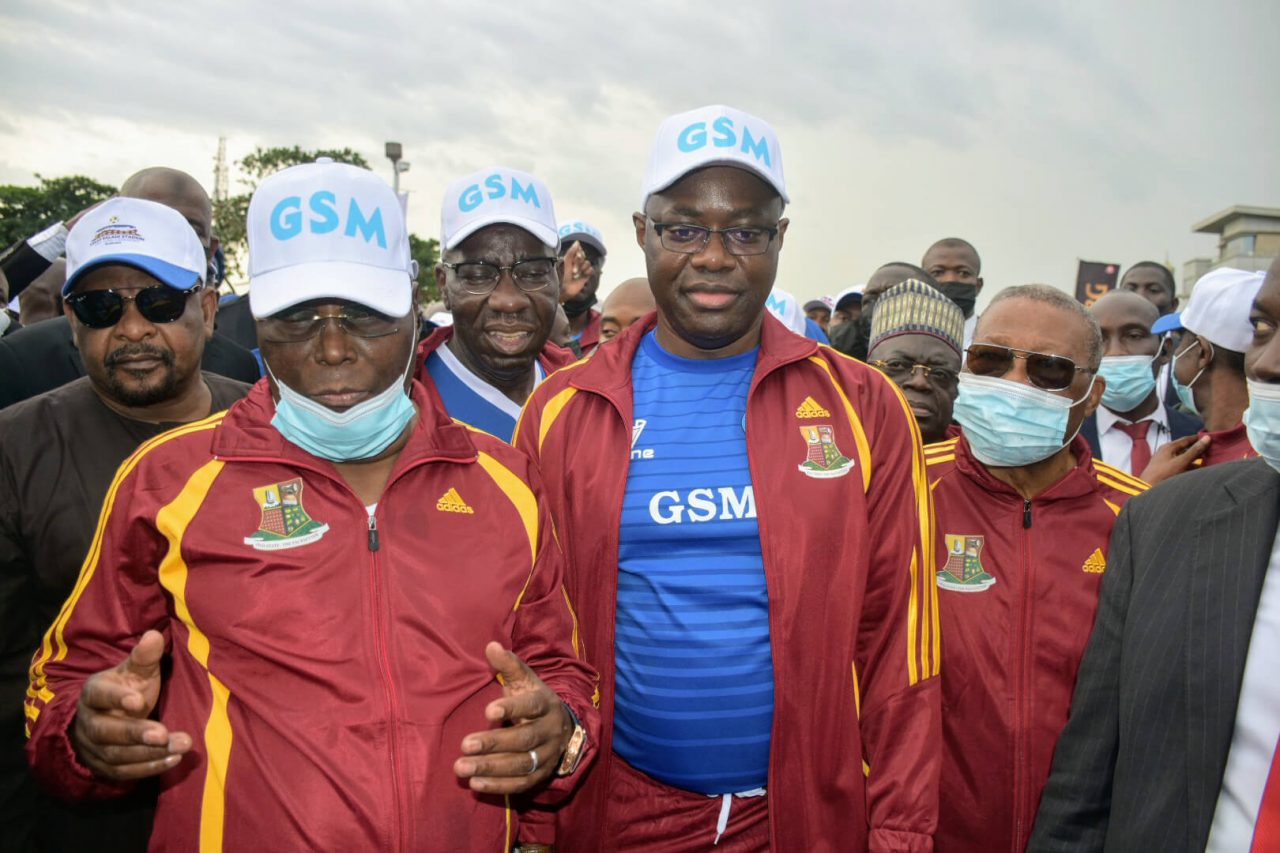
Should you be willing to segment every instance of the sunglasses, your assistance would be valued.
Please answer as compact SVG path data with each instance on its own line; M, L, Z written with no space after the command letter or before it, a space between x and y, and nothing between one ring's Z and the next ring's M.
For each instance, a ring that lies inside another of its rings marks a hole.
M1062 356L1041 353L988 344L973 344L966 351L967 358L965 364L968 370L975 375L998 377L1003 377L1011 370L1015 359L1025 359L1028 377L1033 385L1045 390L1062 390L1071 386L1077 372L1094 373L1091 369L1077 366L1073 360Z
M189 290L183 291L163 285L157 285L141 289L135 296L124 296L110 289L75 293L65 298L80 322L90 328L99 329L111 327L117 324L123 316L126 302L133 302L142 316L151 323L171 323L180 318L186 309L188 296L202 289L203 285L197 285Z

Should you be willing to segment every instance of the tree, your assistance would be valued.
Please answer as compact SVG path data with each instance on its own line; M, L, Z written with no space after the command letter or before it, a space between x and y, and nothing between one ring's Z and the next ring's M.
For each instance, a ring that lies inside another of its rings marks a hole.
M418 304L424 306L441 298L435 281L434 268L439 260L439 242L435 238L423 239L411 233L409 237L411 255L418 265L418 288L416 296Z
M369 168L367 160L359 153L349 148L305 150L298 146L264 148L259 146L235 164L246 175L239 181L249 189L245 192L214 203L214 230L220 241L226 256L228 275L242 276L244 272L242 261L247 253L246 223L249 201L253 191L262 179L287 167L313 162L319 157L329 157L338 162Z
M115 195L118 189L85 176L77 175L49 179L36 173L37 186L0 185L0 249L35 234L47 226L59 221L65 221L89 206Z

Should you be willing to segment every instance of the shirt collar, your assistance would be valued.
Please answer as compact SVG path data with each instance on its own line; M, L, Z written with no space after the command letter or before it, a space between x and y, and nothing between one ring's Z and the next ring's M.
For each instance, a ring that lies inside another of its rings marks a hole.
M1097 425L1100 436L1108 432L1118 424L1127 424L1131 423L1105 407L1100 405L1097 410ZM1157 424L1160 431L1169 432L1168 414L1163 405L1157 405L1156 409L1149 415L1141 420L1148 421L1153 421Z

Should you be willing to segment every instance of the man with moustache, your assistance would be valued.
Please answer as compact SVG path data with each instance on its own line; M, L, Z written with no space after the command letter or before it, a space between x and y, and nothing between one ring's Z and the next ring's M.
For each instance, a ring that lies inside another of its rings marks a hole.
M42 634L73 589L82 562L90 552L95 523L117 467L145 441L173 427L208 417L243 396L249 386L199 369L216 309L216 293L205 285L207 266L202 245L184 217L168 205L117 197L89 211L72 229L66 243L67 263L62 305L87 375L0 412L0 680L2 684L0 755L0 835L12 849L71 850L91 846L100 850L140 850L146 847L156 789L146 785L125 799L106 804L67 806L38 793L22 756L23 720L19 707L26 687L26 668Z
M550 373L573 360L572 353L548 342L559 303L561 263L557 256L558 235L550 192L541 181L527 173L495 166L457 179L447 188L442 206L442 257L433 274L447 309L452 313L453 325L436 329L422 344L419 377L438 394L450 416L509 442L522 406L535 386Z
M882 373L790 332L766 310L788 224L781 152L774 130L759 118L725 106L709 106L667 118L658 130L633 222L658 310L583 361L559 371L533 391L514 439L538 461L570 560L568 591L577 603L587 656L601 674L601 764L558 817L557 850L928 850L935 824L939 718L931 507L916 423L896 387Z
M868 362L882 371L900 387L915 417L925 444L939 442L953 435L952 415L961 364L960 340L965 320L959 308L936 289L914 279L909 279L883 292L872 324Z
M1059 733L1066 722L1075 675L1093 619L1115 516L1126 501L1146 486L1093 458L1087 443L1077 434L1084 418L1095 410L1105 387L1096 374L1104 350L1096 321L1081 304L1047 284L1008 288L997 295L979 320L960 380L954 415L964 430L958 438L925 448L929 482L937 508L939 604L946 661L942 676L944 746L937 851L1020 851L1025 847Z

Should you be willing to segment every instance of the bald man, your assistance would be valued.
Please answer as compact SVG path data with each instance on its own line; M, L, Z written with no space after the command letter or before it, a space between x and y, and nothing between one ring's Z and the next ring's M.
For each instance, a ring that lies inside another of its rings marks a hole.
M84 363L74 344L67 318L63 317L22 329L0 340L0 409L61 386L85 375ZM178 211L193 229L209 261L218 247L218 240L213 234L211 201L202 186L191 175L165 167L149 167L127 178L119 195L158 202ZM64 223L58 223L7 250L0 258L0 265L16 294L25 289L61 255L68 230L84 215L84 211ZM216 331L205 346L202 369L248 383L255 382L261 374L253 354Z
M656 304L647 279L642 276L624 281L615 288L605 300L602 307L601 330L601 342L607 342L650 312L656 310Z

